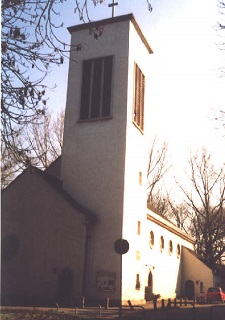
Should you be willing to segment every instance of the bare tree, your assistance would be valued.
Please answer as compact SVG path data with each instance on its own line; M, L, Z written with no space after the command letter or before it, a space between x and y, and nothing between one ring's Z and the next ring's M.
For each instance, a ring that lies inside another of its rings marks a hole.
M30 163L35 166L41 169L45 169L55 160L61 155L63 139L64 121L64 111L59 112L54 119L50 114L46 114L44 118L44 122L42 125L36 124L31 124L28 129L23 135L23 143L30 145L32 150L29 157L30 159Z
M189 159L190 173L189 180L191 184L190 190L179 185L185 196L185 201L189 208L189 215L191 222L191 230L192 234L196 239L196 251L209 267L214 268L220 263L221 258L225 251L225 182L225 164L223 164L218 171L212 163L211 156L204 147L201 154L190 155Z
M216 129L220 129L221 130L222 128L222 133L224 129L225 131L225 110L216 110L214 114L214 118L216 121L218 125L217 124ZM225 136L225 134L222 135Z
M218 0L218 8L220 15L220 21L218 23L217 31L219 32L219 36L220 35L222 40L220 44L219 45L219 46L221 50L225 50L224 33L221 34L225 29L225 1Z
M4 146L8 151L8 155L19 159L25 151L22 144L20 150L16 143L17 137L29 123L41 123L46 110L47 100L46 87L44 80L52 65L59 65L63 64L65 58L71 50L81 50L82 44L76 44L71 46L63 41L60 36L60 30L63 26L63 22L60 16L60 8L67 0L2 0L1 42L2 50L2 86L1 109L1 133ZM95 6L105 2L105 0L77 1L79 0L71 0L71 10L78 14L81 21L86 22L90 21L89 13L90 5ZM101 35L101 30L95 29L91 32L96 39ZM30 151L32 146L26 146L26 151ZM151 6L148 0L147 1L150 12Z
M218 0L218 8L220 16L220 21L218 21L216 28L218 34L219 40L218 46L221 51L224 52L225 50L225 1ZM214 117L215 119L222 128L225 129L225 110L218 110L220 109L216 110ZM220 73L223 78L225 74L225 66L221 66L220 69Z
M1 148L1 188L4 189L9 183L13 181L16 176L17 172L18 172L18 168L16 159L13 158L11 154L9 157L8 151L4 146L2 143Z
M12 154L9 156L7 149L2 147L2 160L1 167L2 173L1 178L2 184L2 188L6 187L11 181L29 165L33 165L41 169L45 169L55 160L61 155L63 139L64 121L64 111L61 111L54 117L46 113L42 124L36 123L29 124L29 126L19 135L17 137L15 142L18 149L22 149L26 150L26 146L29 146L30 150L25 152L21 152L20 158L12 158Z
M64 42L59 35L59 29L63 27L63 23L60 19L60 6L67 0L32 0L28 1L22 0L2 0L2 88L1 109L2 139L4 146L8 151L8 155L19 159L25 150L22 144L20 150L16 141L19 134L26 128L28 124L42 122L46 111L47 98L46 95L46 86L43 81L50 70L51 65L59 65L63 63L65 56L72 50L81 50L81 44L77 44L72 47ZM81 15L81 4L74 0L74 9L79 11L80 19L85 20ZM83 5L83 10L88 7L87 0ZM26 146L26 151L30 151L32 146ZM94 4L104 2L92 0Z
M149 158L147 174L148 184L148 203L153 207L159 211L163 216L166 210L167 212L168 198L168 194L165 190L165 187L163 183L163 179L166 174L171 167L168 163L167 156L168 146L165 141L162 146L157 146L157 138L155 137L152 143L149 154Z
M167 199L167 213L166 217L170 219L176 226L185 232L188 233L190 232L190 222L189 207L188 207L185 202L177 203L174 201L169 197Z

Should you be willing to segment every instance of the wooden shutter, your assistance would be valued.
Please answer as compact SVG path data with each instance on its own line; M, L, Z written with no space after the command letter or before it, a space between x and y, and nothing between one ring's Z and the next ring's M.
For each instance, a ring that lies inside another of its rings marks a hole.
M134 117L133 119L137 126L143 131L144 129L144 103L145 83L145 78L139 67L135 63L135 92L134 111Z

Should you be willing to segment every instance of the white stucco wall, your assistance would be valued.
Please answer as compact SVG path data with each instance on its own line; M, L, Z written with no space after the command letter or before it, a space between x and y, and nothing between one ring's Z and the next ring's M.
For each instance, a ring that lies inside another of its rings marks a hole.
M94 245L92 254L94 258L90 266L91 280L89 291L90 295L101 296L106 293L96 292L96 272L120 272L120 257L114 252L114 243L117 239L122 237L122 225L124 190L124 177L126 142L127 99L128 55L129 37L129 21L122 21L109 25L105 25L102 36L96 40L90 35L88 29L72 33L72 43L82 43L83 48L81 52L76 52L72 57L77 61L70 63L68 83L68 89L65 121L64 144L62 155L62 162L61 177L65 188L74 198L79 200L84 206L92 210L99 217L93 237ZM111 98L112 118L108 120L90 121L79 123L81 82L82 74L82 60L106 56L113 55L112 100ZM116 291L108 294L112 299L120 295L120 288L119 277L117 277Z
M143 232L146 221L147 184L148 144L145 133L148 127L148 120L145 115L144 124L144 132L140 131L133 122L134 92L134 81L135 77L134 70L135 62L145 76L145 110L149 105L150 96L149 93L150 74L151 72L150 67L151 55L142 41L133 24L130 21L129 48L129 61L128 78L127 115L126 138L125 172L124 195L123 226L123 238L129 241L130 246L130 250L123 258L123 295L122 299L125 301L129 299L139 301L143 300L143 291L135 289L136 279L136 273L138 273L140 268L140 263L136 261L136 251L145 246L146 238ZM141 234L137 237L137 228L138 222L140 220ZM142 175L142 184L139 183L139 171Z
M142 227L141 234L137 236L137 231L133 229L133 241L134 245L129 254L124 256L124 263L129 271L129 275L124 268L123 276L124 292L123 298L125 302L127 299L143 301L145 288L148 284L148 276L150 271L152 273L153 281L153 286L152 290L154 294L160 294L161 298L175 298L176 296L180 296L183 284L182 279L182 275L181 254L177 256L177 245L180 245L180 254L183 246L185 246L190 249L193 249L193 239L187 235L171 223L152 211L147 210L148 218L146 218ZM135 279L138 272L140 274L141 290L135 290ZM152 230L154 234L154 246L150 249L149 242L149 235ZM162 235L164 239L164 249L160 251L160 238ZM170 255L168 246L171 239L173 246L173 252ZM136 250L140 250L140 260L136 261Z
M150 106L151 100L150 92L151 56L148 46L143 38L136 25L129 19L121 21L117 20L104 25L102 36L96 39L89 35L89 30L80 28L71 29L72 35L72 44L82 43L83 47L81 51L72 53L72 59L77 62L70 61L67 100L65 120L64 143L62 155L61 180L63 180L64 187L72 196L97 215L98 219L92 238L93 244L91 253L92 257L89 269L89 276L90 280L88 290L89 297L117 299L120 297L120 256L114 252L114 242L120 238L128 240L130 247L129 252L123 256L122 273L122 299L125 301L129 299L140 302L144 302L144 290L147 283L150 269L153 275L153 293L159 293L164 297L174 297L177 289L177 278L179 274L179 266L180 258L177 258L175 252L177 243L191 247L190 243L175 233L171 232L154 222L147 220L146 215L147 185L148 143L145 132L149 132L148 122L145 117L144 134L132 123L134 91L134 62L138 65L145 77L145 114ZM82 69L82 60L113 55L112 106L112 118L107 120L79 122ZM116 284L115 291L103 292L96 290L96 276L98 272L115 273ZM155 236L155 245L153 249L148 249L149 233L153 229ZM165 238L165 252L159 253L158 242L161 235ZM135 290L136 273L140 273L141 289ZM170 257L167 248L169 239L173 241L174 251ZM136 261L136 253L139 249L141 253L141 261ZM137 226L139 220L141 227L141 234L137 236ZM139 183L139 172L142 172L142 184Z

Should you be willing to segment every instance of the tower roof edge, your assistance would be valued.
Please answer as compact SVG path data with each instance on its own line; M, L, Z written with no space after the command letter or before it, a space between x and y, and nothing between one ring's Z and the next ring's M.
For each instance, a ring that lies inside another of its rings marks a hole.
M98 28L98 27L106 25L123 21L130 20L134 26L137 32L148 51L150 55L153 51L150 46L148 42L142 32L141 29L136 21L136 20L133 14L131 13L128 14L119 16L105 19L91 22L86 23L73 26L67 28L70 33L71 34L78 31L88 29Z

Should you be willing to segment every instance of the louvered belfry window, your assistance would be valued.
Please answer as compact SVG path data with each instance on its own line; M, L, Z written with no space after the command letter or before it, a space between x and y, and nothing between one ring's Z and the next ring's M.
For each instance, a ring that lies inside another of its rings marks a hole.
M110 117L111 103L111 92L112 76L112 72L113 56L106 56L108 57L99 58L88 60L83 61L83 73L82 78L81 99L80 118L81 120L92 119L105 118Z
M136 63L135 66L135 83L134 102L134 106L133 121L138 128L143 132L144 130L144 103L145 83L145 77L140 69Z

